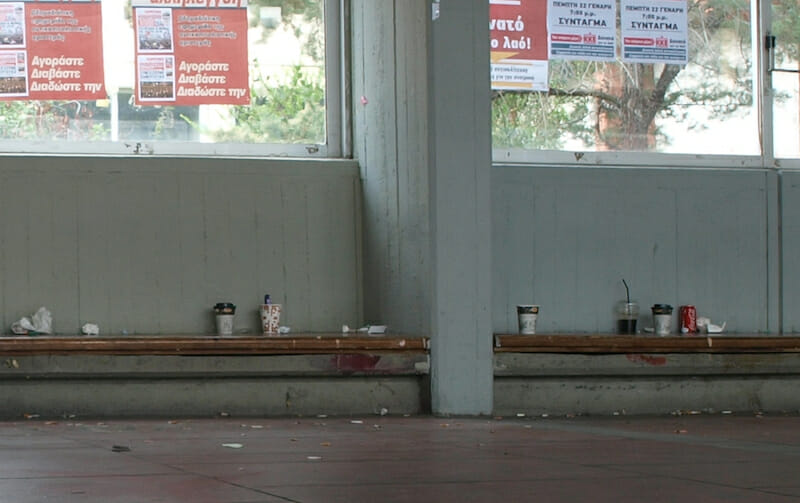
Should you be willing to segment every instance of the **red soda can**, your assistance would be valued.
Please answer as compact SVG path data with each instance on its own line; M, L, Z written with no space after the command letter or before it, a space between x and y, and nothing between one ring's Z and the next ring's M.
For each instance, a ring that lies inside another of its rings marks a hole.
M679 312L681 333L697 333L697 314L695 306L689 305L680 306Z

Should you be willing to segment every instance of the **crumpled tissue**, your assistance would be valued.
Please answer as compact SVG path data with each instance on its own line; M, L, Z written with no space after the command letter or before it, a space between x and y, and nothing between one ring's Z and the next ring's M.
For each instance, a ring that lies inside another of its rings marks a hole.
M697 324L698 331L705 331L708 333L721 333L724 331L727 322L723 322L723 324L719 325L713 324L709 318L705 317L698 317L696 322Z
M44 307L40 307L32 316L31 318L24 317L11 325L11 330L14 334L23 335L33 332L33 333L50 334L52 333L52 316L49 310Z
M88 335L99 335L99 327L97 324L91 323L87 323L83 325L81 329L83 334Z

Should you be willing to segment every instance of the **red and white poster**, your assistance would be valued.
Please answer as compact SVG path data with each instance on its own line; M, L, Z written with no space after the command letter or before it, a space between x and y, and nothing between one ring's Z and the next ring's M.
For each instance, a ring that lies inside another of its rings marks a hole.
M250 102L247 47L247 0L133 0L134 30L136 41L136 83L135 102L140 105L187 105L220 104L242 105Z
M56 0L35 0L0 3L0 100L26 99L37 100L93 100L106 98L104 79L101 8L100 0L87 0L79 2Z
M546 12L547 0L490 0L490 27L491 73L492 89L548 91L547 24Z

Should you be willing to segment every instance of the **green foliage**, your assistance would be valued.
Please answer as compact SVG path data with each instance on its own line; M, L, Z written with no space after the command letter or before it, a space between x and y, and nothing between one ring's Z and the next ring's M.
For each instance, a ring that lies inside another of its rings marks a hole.
M505 91L496 93L493 99L492 116L493 138L495 143L510 148L559 149L564 148L567 137L563 134L566 129L573 135L585 141L590 141L591 130L586 124L585 118L589 113L589 101L564 97L549 98L546 94L525 92ZM537 127L530 127L533 123Z
M750 7L748 0L692 0L688 11L689 21L690 65L684 72L692 85L681 85L680 78L672 88L671 102L664 105L662 115L685 118L690 129L704 128L705 124L694 122L687 112L700 105L707 111L709 119L720 119L734 115L742 107L752 107L754 99L752 73ZM675 108L684 107L682 112L665 110L667 104L675 104Z
M0 138L18 140L42 140L97 141L109 139L109 131L102 122L94 120L95 110L94 102L78 101L6 101L0 103Z
M276 27L262 26L263 39L267 39L273 31L281 27L290 29L301 44L303 54L312 62L309 68L297 63L282 76L265 76L255 60L252 72L251 105L232 107L232 116L235 122L235 129L211 133L216 141L255 143L325 143L325 104L324 73L320 70L324 65L324 39L323 0L251 0L250 5L256 15L253 25L259 25L259 7L281 7L281 24Z
M175 116L174 107L161 107L159 114L154 126L153 132L154 138L169 138L168 133L175 128Z
M772 32L776 37L777 41L776 56L776 63L784 64L789 61L793 61L797 67L800 67L800 3L796 0L781 0L772 2Z
M254 143L258 142L271 143L323 143L325 135L325 106L323 81L322 76L305 71L299 66L294 66L286 79L273 82L259 74L251 88L251 104L246 106L235 106L232 113L236 124L233 130L215 133L215 140L222 141Z
M254 27L261 25L260 7L281 7L281 25L293 31L295 37L303 43L303 52L315 61L321 61L324 54L324 23L323 0L251 0L249 4L253 14L250 25ZM263 26L263 38L267 38L277 27Z

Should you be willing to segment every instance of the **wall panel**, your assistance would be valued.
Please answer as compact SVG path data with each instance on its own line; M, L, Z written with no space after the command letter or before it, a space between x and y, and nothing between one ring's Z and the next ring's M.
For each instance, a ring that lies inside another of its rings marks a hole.
M800 253L797 252L800 248L800 172L790 172L783 172L782 179L782 196L781 200L782 212L782 274L784 281L782 287L782 304L783 326L785 332L800 332Z
M767 174L761 171L731 170L495 167L493 171L493 219L494 261L493 304L494 332L516 332L516 303L536 303L542 305L537 326L539 332L613 332L615 303L625 298L624 277L629 284L633 296L643 309L639 327L652 327L648 308L654 303L695 304L701 316L708 316L715 322L727 321L729 331L748 332L769 331L768 312L769 285L768 246L775 246L767 225Z
M296 331L338 331L343 323L359 323L361 315L359 274L360 252L358 167L350 161L275 161L204 159L144 159L9 157L0 165L2 250L0 261L2 288L0 320L6 333L12 322L44 305L53 312L54 328L58 333L77 333L84 322L98 322L102 333L201 333L213 331L212 305L221 300L238 304L236 331L261 331L256 310L265 292L285 305L283 322Z
M366 322L388 325L398 331L408 333L429 333L430 277L429 153L428 95L430 83L428 74L426 17L430 15L430 6L420 0L354 0L351 4L352 47L354 120L354 151L359 162L364 190L364 285L368 295L363 299Z

